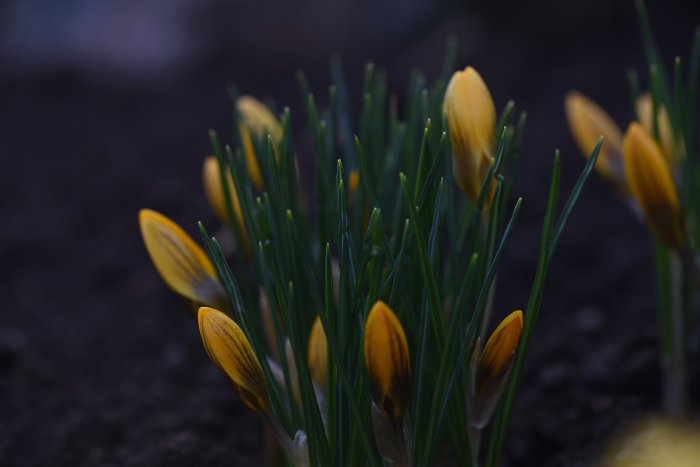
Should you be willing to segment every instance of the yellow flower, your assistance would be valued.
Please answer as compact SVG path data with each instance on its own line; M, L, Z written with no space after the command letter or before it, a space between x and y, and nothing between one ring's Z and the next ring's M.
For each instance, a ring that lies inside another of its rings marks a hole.
M498 326L489 338L482 352L478 343L473 356L472 367L472 391L469 416L471 425L481 429L488 423L499 400L506 383L512 367L512 363L518 346L523 327L523 314L521 310L516 310L506 317Z
M223 313L212 308L202 307L198 313L198 323L204 346L211 360L230 381L234 390L241 400L251 409L261 414L265 414L269 409L268 391L263 372L257 357L243 331L233 320Z
M223 306L226 302L224 290L218 279L213 264L205 253L186 232L171 220L159 213L148 209L142 209L139 214L139 220L142 236L148 252L156 268L163 279L170 288L179 294L200 304Z
M385 303L380 300L375 303L367 318L364 337L364 352L365 362L369 375L374 402L389 419L395 427L399 426L409 399L410 373L410 362L407 341L403 328L397 317Z
M218 160L213 156L208 156L204 162L203 170L204 186L206 195L215 213L223 224L228 225L228 216L225 201L225 193L220 174ZM245 226L245 222L240 202L237 193L233 178L228 168L225 173L235 218L237 223L243 251L248 255L250 254L250 241Z
M310 335L308 344L307 361L311 377L323 390L327 394L328 370L327 343L326 335L319 316L317 316L313 324Z
M682 143L677 146L674 136L669 115L665 107L662 104L657 110L657 121L659 136L658 140L667 160L672 167L674 165L685 156L677 150L683 148ZM649 93L644 93L637 98L636 108L639 121L644 128L650 135L654 135L652 116L652 108L653 106L651 97Z
M242 121L239 122L239 130L240 134L247 167L252 184L259 191L262 187L262 177L258 161L258 156L255 151L253 142L253 138L259 141L266 137L269 134L272 138L272 140L275 145L281 142L283 130L278 120L267 106L252 96L241 96L236 103L237 109Z
M573 91L568 93L565 99L565 110L570 129L579 148L585 157L589 158L601 134L604 139L595 167L597 171L623 191L627 191L626 187L624 169L622 158L622 134L620 129L608 114L594 102L578 92Z
M680 252L684 250L686 242L684 220L675 184L668 165L660 148L654 140L639 123L633 122L628 128L624 138L623 147L625 170L627 174L629 187L642 209L649 229L656 235L668 246Z
M453 174L460 189L475 203L494 152L495 140L496 112L490 92L478 72L473 67L468 67L463 71L455 72L447 87L443 104L443 109L448 122L453 164Z

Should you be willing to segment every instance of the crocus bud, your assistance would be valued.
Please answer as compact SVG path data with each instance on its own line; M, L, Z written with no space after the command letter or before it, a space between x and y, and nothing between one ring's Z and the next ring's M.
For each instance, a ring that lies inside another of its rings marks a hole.
M309 338L308 346L307 361L310 374L313 380L323 389L324 393L327 393L328 372L327 340L326 335L319 316L317 316L313 324Z
M367 318L364 337L364 357L370 380L373 399L375 403L396 428L401 426L401 420L409 399L410 371L410 362L407 341L403 328L397 317L385 303L380 300L375 303Z
M452 154L453 174L460 189L475 203L494 152L495 140L496 112L490 92L478 72L473 67L468 67L454 73L446 89L443 105L443 110L447 117Z
M623 147L625 168L630 189L642 209L648 227L662 242L679 252L685 249L686 239L684 219L674 181L671 174L669 166L660 148L651 136L639 123L633 122L628 128L624 138Z
M239 326L225 314L212 308L202 307L198 313L199 328L203 343L209 357L220 370L229 380L234 390L244 404L253 410L261 414L267 413L269 409L268 391L262 368L247 338Z
M673 166L685 155L678 150L683 148L682 144L677 146L674 136L669 115L665 107L661 104L657 110L658 141L669 164ZM643 127L650 135L654 135L653 122L652 118L653 108L652 100L649 93L644 93L637 98L636 108L639 121Z
M471 368L472 382L469 418L471 426L481 429L487 425L496 407L507 382L523 328L523 314L521 310L517 310L506 317L498 326L489 338L482 352L479 341L472 357Z
M565 100L565 108L567 120L575 140L580 150L586 158L590 156L600 136L605 137L596 163L595 168L600 174L626 192L624 169L622 158L622 134L620 129L606 112L594 102L578 92L572 91L567 94Z
M184 230L168 218L157 212L147 209L142 209L139 214L139 220L142 236L148 252L157 270L167 285L177 293L199 304L222 306L226 303L224 290L217 277L215 268L206 254Z
M236 107L242 121L239 122L239 130L240 134L247 167L252 184L259 191L262 187L262 177L258 161L253 142L253 138L259 141L269 134L272 138L273 144L278 144L281 142L283 130L278 120L267 106L252 96L241 96L236 103Z
M203 170L204 186L206 195L215 213L223 224L229 224L228 213L226 206L224 185L221 182L221 178L218 160L213 156L208 156L204 162ZM225 175L235 218L238 226L238 230L242 245L241 246L242 250L248 254L250 253L250 242L245 225L245 221L233 178L229 170L225 170Z

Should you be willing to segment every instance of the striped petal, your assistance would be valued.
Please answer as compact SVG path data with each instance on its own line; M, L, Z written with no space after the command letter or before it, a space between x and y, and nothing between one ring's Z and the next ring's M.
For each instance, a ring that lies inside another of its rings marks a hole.
M410 377L410 362L407 342L403 327L394 313L383 301L377 301L368 315L365 327L364 344L364 355L372 390L373 399L382 412L389 418L395 427L399 427L405 409L409 401Z
M489 421L496 407L509 376L512 367L512 363L518 346L523 327L523 314L520 309L510 314L502 321L489 338L482 352L478 343L472 362L472 382L473 386L470 404L470 424L478 428L483 428Z
M267 413L269 409L268 391L262 368L247 338L239 326L225 314L212 308L202 307L198 313L198 321L200 332L204 346L210 358L214 363L229 380L240 399L251 409L261 414Z
M163 279L170 288L179 294L200 304L219 305L226 303L225 294L223 288L218 280L214 266L206 254L183 229L168 218L157 212L147 209L142 209L139 214L139 219L142 236L148 252L156 268Z

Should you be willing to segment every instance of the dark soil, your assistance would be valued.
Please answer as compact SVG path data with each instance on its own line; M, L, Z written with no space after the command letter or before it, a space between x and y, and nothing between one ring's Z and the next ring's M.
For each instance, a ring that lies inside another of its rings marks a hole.
M473 63L485 78L499 107L512 97L529 114L528 130L515 191L524 197L524 207L499 276L496 311L500 315L525 305L534 270L551 160L555 147L563 151L563 190L567 194L584 163L564 122L562 101L566 90L577 88L604 104L621 125L629 119L626 74L629 67L644 67L632 4L599 1L578 6L545 1L534 7L496 4L471 12L448 5L426 7L407 19L364 24L361 8L340 31L320 30L317 42L294 34L302 27L284 29L285 12L263 17L258 6L237 17L235 11L198 18L207 25L205 47L190 60L156 74L120 73L110 68L68 65L28 66L9 53L0 76L0 265L0 287L6 310L0 314L0 466L258 466L263 460L261 424L238 400L203 352L196 326L185 305L165 287L150 263L138 232L137 211L144 206L164 212L193 233L196 220L216 223L201 188L201 159L209 152L207 130L213 128L226 135L231 123L225 85L234 80L243 92L270 97L296 111L298 130L304 131L293 70L302 66L320 93L328 81L325 56L334 49L344 54L351 84L359 85L362 61L368 57L389 70L392 89L404 90L407 73L416 64L433 77L439 69L446 34L455 33L461 41L460 66ZM603 442L623 424L658 407L659 389L657 320L648 236L631 213L613 197L603 182L593 176L570 222L553 265L506 446L504 466L588 466L598 457ZM687 55L693 26L700 17L690 4L651 5L652 17L666 56ZM692 363L693 389L698 390L699 365ZM242 26L255 12L258 23ZM381 4L402 11L400 5L386 1ZM307 11L319 2L301 3Z

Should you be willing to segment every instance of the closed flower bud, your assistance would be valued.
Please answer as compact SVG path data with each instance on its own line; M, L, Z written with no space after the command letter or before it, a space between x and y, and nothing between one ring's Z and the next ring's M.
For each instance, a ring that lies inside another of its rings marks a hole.
M603 143L595 167L598 172L625 192L625 181L624 166L622 160L622 134L620 129L608 114L594 102L578 92L573 91L568 93L565 99L565 110L569 126L576 142L584 156L589 158L600 136L604 137Z
M215 156L208 156L205 160L203 168L204 187L206 195L215 213L223 224L228 224L229 220L225 199L225 191L221 179L218 161ZM244 223L245 223L242 210L232 175L229 170L225 170L225 175L231 200L234 215L237 223L243 251L250 254L250 243Z
M661 105L657 110L658 141L665 155L667 160L671 166L675 165L678 161L684 157L684 153L679 152L684 148L682 144L677 145L674 136L669 115L665 107ZM650 135L654 134L652 115L653 111L653 106L651 97L648 92L639 96L636 103L636 108L639 121L644 128Z
M241 96L236 103L236 107L242 121L239 122L239 130L240 134L247 167L252 184L259 191L262 187L262 177L258 161L259 155L256 155L253 137L258 141L262 140L269 134L272 138L273 144L279 144L281 141L283 130L278 120L267 106L252 96Z
M453 165L453 174L460 189L475 203L489 166L495 148L496 113L491 94L478 72L473 67L468 67L463 71L456 71L448 84L445 94L443 108L448 123Z
M389 419L395 427L400 427L403 414L409 400L410 372L410 362L407 342L403 327L394 313L383 301L377 301L368 315L365 327L364 342L364 352L365 362L369 375L374 402Z
M492 415L504 389L512 368L512 364L519 342L523 327L523 314L520 309L510 314L502 321L489 338L482 352L479 341L472 357L471 367L472 383L469 418L472 426L480 429L486 426Z
M142 209L139 214L139 220L142 236L148 252L156 268L163 279L170 288L179 294L200 304L219 306L225 306L226 301L224 289L218 280L214 266L206 254L185 231L171 220L159 213L148 209Z
M268 391L263 372L257 357L243 331L233 320L223 313L211 308L203 307L199 309L198 318L199 328L203 343L209 357L220 370L230 381L234 390L244 404L253 410L261 414L266 414L269 409Z
M309 338L308 346L307 361L311 377L323 390L327 394L328 370L327 341L326 335L319 316L317 316L313 324Z
M642 209L648 227L662 242L679 252L685 250L686 238L684 220L678 196L668 163L665 159L661 150L650 134L646 132L640 124L633 122L629 126L624 138L623 148L625 168L630 189Z

